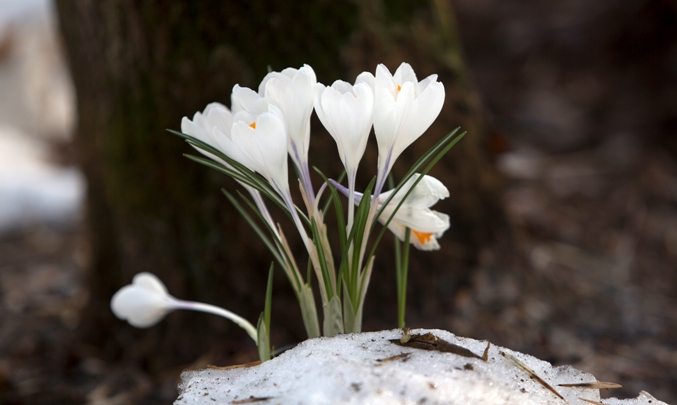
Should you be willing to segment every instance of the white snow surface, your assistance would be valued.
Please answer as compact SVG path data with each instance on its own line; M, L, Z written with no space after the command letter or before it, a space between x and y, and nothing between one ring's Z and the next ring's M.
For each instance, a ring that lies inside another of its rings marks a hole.
M656 405L664 404L643 391L638 398L629 400L600 399L599 390L561 387L557 384L595 382L595 377L568 366L558 367L524 354L492 345L489 350L488 362L455 354L398 346L389 340L402 338L403 330L395 330L342 335L308 340L275 358L258 366L227 369L208 369L184 372L176 405L221 404L296 404L303 405L340 404L459 404L507 405L556 404L589 405L581 398L606 404L631 405L645 404ZM439 338L467 349L481 357L488 342L459 337L445 330L411 330L412 335L430 332ZM563 396L565 400L559 398L500 352L514 356L525 364Z
M52 0L0 0L0 43L4 47L0 59L0 235L26 226L39 224L58 225L68 225L79 219L83 204L85 191L85 181L82 173L72 166L65 167L56 163L54 158L53 143L65 143L71 139L73 126L76 118L75 93L69 74L63 59Z
M0 126L0 234L20 227L37 223L46 223L54 225L62 225L71 223L79 218L84 199L85 183L83 176L77 169L70 167L60 167L50 163L48 147L41 141L30 137L13 128Z
M43 16L51 12L51 8L53 7L51 0L0 0L0 29L2 29L8 24L19 20L33 17L36 15Z

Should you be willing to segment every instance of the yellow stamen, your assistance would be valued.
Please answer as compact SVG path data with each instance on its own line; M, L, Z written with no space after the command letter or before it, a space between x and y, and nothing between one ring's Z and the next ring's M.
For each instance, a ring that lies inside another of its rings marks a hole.
M401 85L397 85L397 90L400 91L401 89Z
M249 125L249 126L254 129L256 129L256 122L254 122Z
M434 233L428 233L420 232L413 230L410 231L414 234L419 241L421 245L425 245L428 241L429 242L433 234Z

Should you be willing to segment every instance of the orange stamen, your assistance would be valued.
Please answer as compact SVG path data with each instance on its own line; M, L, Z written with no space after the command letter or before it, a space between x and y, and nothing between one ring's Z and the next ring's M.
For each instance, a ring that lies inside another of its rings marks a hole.
M421 245L425 245L428 241L429 242L433 234L434 233L428 233L420 232L413 230L410 231L414 234L419 241Z
M256 122L254 122L249 125L249 126L254 129L256 129Z
M401 85L397 85L397 90L400 91L401 89Z

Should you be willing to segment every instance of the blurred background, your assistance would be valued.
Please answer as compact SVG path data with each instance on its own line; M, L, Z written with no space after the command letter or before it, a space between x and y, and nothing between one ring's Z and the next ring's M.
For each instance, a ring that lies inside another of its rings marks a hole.
M322 83L352 79L384 62L393 72L402 61L410 62L420 78L437 73L448 95L443 112L430 130L399 159L394 175L400 175L434 142L459 124L468 134L432 172L450 188L451 198L435 206L453 219L437 253L412 252L407 322L410 327L440 328L531 354L556 364L568 364L625 387L602 395L634 398L642 389L671 404L677 400L677 137L677 4L669 0L579 0L540 2L509 0L315 1L296 5L281 1L138 2L130 0L0 0L0 404L164 404L175 400L181 370L235 364L257 360L256 349L243 331L209 315L176 313L149 330L137 330L114 318L107 305L112 294L141 270L156 273L176 297L224 305L255 321L262 309L265 280L271 257L218 190L238 185L181 156L191 149L164 129L179 129L180 120L216 100L228 105L234 83L256 88L267 70L311 64ZM364 331L396 326L394 276L387 241L377 263L366 303ZM297 304L280 271L275 280L272 339L277 348L305 339ZM314 119L310 159L326 173L340 173L340 162L322 158L336 153L333 141ZM360 170L362 185L372 177L376 151L373 141ZM303 258L298 240L291 243Z

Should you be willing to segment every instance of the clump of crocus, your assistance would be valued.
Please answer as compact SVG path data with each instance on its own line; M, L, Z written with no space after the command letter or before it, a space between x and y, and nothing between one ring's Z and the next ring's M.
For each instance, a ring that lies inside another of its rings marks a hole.
M375 251L385 229L391 230L399 241L404 241L404 250L397 244L398 326L404 326L408 249L410 245L422 250L440 249L438 240L449 227L449 216L430 209L438 200L450 196L445 186L427 173L463 135L455 136L458 129L443 138L414 164L395 188L382 192L393 165L402 152L425 132L440 113L445 99L444 85L433 75L419 81L410 65L402 63L393 75L383 64L377 66L375 75L363 71L352 84L338 80L328 87L318 82L311 66L268 73L256 91L236 85L232 93L232 110L220 103L211 103L203 111L181 121L181 133L173 130L206 157L186 155L191 159L231 176L246 189L250 197L239 196L257 214L253 217L233 194L223 191L269 248L273 257L285 273L296 293L308 337L361 331L363 305L371 276ZM159 280L143 272L113 297L112 306L116 315L139 327L152 326L173 309L193 309L222 315L241 325L260 346L269 342L260 336L270 329L269 312L271 284L269 280L266 308L257 328L231 312L204 304L181 301L169 296ZM310 119L313 109L336 144L347 178L347 187L317 171L324 181L318 190L313 189L308 151L310 139ZM321 295L323 315L321 328L310 279L301 272L290 249L282 226L273 220L266 201L286 212L303 242ZM373 181L362 191L356 191L356 176L372 127L378 144L378 161ZM332 204L337 217L339 246L334 252L328 238L324 217ZM301 207L293 200L288 175L288 157L294 165L303 201ZM347 223L338 191L348 197ZM376 221L385 225L369 245ZM325 191L328 195L323 204L319 203Z

